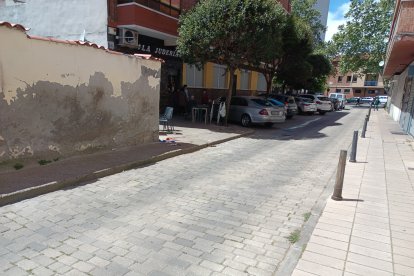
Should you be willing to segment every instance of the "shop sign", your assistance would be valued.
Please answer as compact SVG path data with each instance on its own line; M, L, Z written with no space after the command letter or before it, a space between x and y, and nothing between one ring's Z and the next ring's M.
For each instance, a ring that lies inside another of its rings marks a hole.
M164 56L177 57L177 58L179 57L178 52L177 50L165 49L166 48L156 47L155 46L151 47L151 45L139 44L138 45L138 50L151 54Z

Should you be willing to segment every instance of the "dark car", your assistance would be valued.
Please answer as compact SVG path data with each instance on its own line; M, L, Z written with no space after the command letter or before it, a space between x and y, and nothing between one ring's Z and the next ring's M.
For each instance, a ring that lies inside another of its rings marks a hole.
M286 113L287 111L286 118L289 119L291 118L298 113L298 109L294 96L273 94L270 97L275 99L285 104L286 108L287 108Z

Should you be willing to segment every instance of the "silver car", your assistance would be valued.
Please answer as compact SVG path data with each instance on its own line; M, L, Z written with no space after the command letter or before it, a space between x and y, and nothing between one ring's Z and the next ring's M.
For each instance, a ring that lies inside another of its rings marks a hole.
M319 95L307 94L302 94L304 95L300 95L300 97L305 98L311 99L316 105L317 110L320 115L324 115L326 112L330 111L332 107L331 103L327 97Z
M280 123L285 121L286 117L285 111L284 107L276 106L269 101L263 98L258 97L246 96L234 96L231 100L230 109L229 120L236 122L240 122L243 126L247 127L253 123L256 124L263 124L269 127L276 123Z
M317 110L316 104L310 99L306 98L296 97L295 100L298 106L298 109L300 113L304 113L311 114L315 113Z

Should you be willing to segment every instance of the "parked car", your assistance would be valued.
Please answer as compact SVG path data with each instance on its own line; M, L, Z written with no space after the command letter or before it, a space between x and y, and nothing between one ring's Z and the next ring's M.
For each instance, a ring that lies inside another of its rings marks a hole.
M298 112L301 113L314 114L317 110L316 105L311 99L299 97L295 97L295 100L297 104L298 108Z
M302 97L310 99L316 104L317 110L320 115L323 115L327 112L331 110L331 102L330 102L328 97L310 94L299 95Z
M343 93L330 93L329 96L329 98L333 98L338 99L338 100L340 103L340 109L344 109L345 108L346 100L346 95Z
M341 108L341 101L336 98L328 98L331 103L331 111L333 111L340 110Z
M386 105L388 100L388 96L378 96L380 101L380 104L384 106Z
M287 108L287 112L286 117L288 119L292 118L298 111L298 107L293 96L285 95L273 94L275 95L271 95L270 97L284 103Z
M263 124L269 127L276 123L284 122L286 118L285 112L285 108L281 106L276 106L272 104L269 100L259 97L247 96L234 96L231 100L230 107L229 120L236 122L240 122L244 126L246 127L252 124Z
M359 98L360 101L362 99L359 97L351 97L353 98L349 98L345 101L347 101L347 103L357 103Z
M373 102L374 98L372 97L362 97L361 100L362 105L363 103L367 103L371 104Z

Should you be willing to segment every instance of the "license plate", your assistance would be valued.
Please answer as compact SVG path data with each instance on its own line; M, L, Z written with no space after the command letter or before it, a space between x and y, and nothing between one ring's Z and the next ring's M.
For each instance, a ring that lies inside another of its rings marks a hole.
M271 114L274 115L281 115L282 112L276 111L272 111Z

